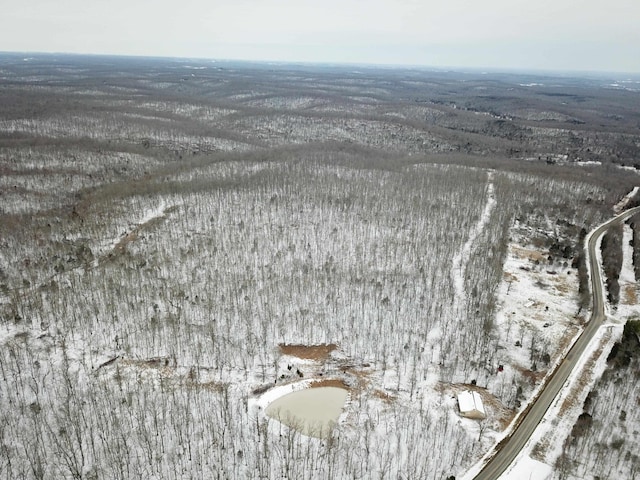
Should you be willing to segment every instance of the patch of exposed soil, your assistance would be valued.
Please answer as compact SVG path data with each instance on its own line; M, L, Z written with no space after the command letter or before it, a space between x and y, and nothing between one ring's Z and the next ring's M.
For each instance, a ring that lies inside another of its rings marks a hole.
M378 389L376 389L372 392L374 396L380 399L384 402L388 404L390 404L396 400L395 396L390 395L383 391Z
M566 277L555 277L553 283L557 291L563 294L567 294L569 291L569 285L567 280Z
M526 258L532 261L545 261L546 259L545 255L539 251L528 249L522 247L516 246L511 246L514 253L518 258Z
M505 281L510 283L519 281L518 280L518 276L517 278L513 273L509 272L504 272L503 276Z
M318 380L314 380L309 386L309 388L332 387L341 388L347 390L351 389L344 381L340 379L320 379Z
M125 252L128 244L137 240L140 232L144 230L152 227L162 222L165 218L167 213L174 210L175 206L165 209L164 211L160 216L151 218L145 222L138 225L131 231L124 234L114 247L113 251L117 254L121 254Z
M521 374L523 378L527 380L531 384L529 385L533 386L537 385L542 381L545 376L547 372L546 370L533 371L529 369L525 368L521 366L514 366L514 369L518 370Z
M146 359L134 359L114 357L98 367L98 369L121 366L125 368L132 368L141 371L155 371L160 377L173 382L176 386L180 385L188 388L197 389L204 389L218 393L227 388L228 384L214 381L201 381L197 372L198 369L194 366L187 368L177 366L175 360L169 357L158 357ZM206 372L208 368L200 368L199 370Z
M201 382L191 381L186 384L189 388L204 389L216 393L221 393L227 388L227 384L213 381L205 382Z
M531 456L532 458L541 462L546 462L546 454L550 446L550 438L552 437L547 436L535 444L531 452Z
M633 305L637 304L638 300L636 289L636 284L629 284L624 287L624 294L625 292L623 303L629 305Z
M503 275L505 281L506 281L510 283L516 281L518 281L518 277L513 274L514 273L507 272L505 271Z
M333 351L337 348L336 344L307 345L297 344L279 344L280 351L285 355L294 356L298 358L319 361L323 361L327 359L331 353Z
M142 359L136 359L122 358L120 361L121 364L127 366L132 366L143 369L166 369L169 371L175 371L176 367L176 363L175 360L168 357L154 357L156 358Z
M505 430L513 421L516 415L516 410L506 407L498 398L486 391L480 391L481 396L485 405L491 413L491 417L496 421L501 430Z
M340 367L344 374L351 376L357 383L352 387L354 391L362 392L370 386L370 381L369 377L371 372L357 368L352 365L344 365ZM368 367L368 365L363 365L364 368Z
M557 353L559 353L564 351L569 345L573 341L574 337L578 334L579 330L578 328L572 325L570 325L565 327L565 331L564 334L558 343ZM576 317L580 323L583 323L583 319L580 317Z

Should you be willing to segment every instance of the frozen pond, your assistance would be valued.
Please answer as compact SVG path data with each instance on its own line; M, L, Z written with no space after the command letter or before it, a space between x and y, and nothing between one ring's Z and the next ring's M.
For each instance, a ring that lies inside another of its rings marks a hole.
M287 394L273 401L266 409L266 414L270 417L277 420L291 428L293 428L306 435L321 438L328 437L342 412L348 393L346 389L335 387L314 387Z

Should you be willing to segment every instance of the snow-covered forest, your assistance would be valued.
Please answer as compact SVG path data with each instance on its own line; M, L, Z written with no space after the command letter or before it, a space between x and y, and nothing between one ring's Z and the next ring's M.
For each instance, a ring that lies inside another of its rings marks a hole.
M522 271L566 277L565 287L539 280L532 288L563 296L574 308L561 318L543 320L578 331L586 315L579 307L577 255L584 233L605 219L636 179L618 165L561 165L544 160L571 139L560 129L527 138L487 134L482 126L496 125L494 117L441 104L417 105L412 96L429 94L429 82L406 84L384 72L371 72L361 80L344 71L269 71L247 66L181 71L181 64L119 65L40 65L32 70L8 56L0 62L5 108L0 120L0 478L383 478L438 479L461 475L489 450L564 348L562 334L546 336L526 319L508 319L502 290L512 287L503 267L515 244L539 253ZM275 387L299 382L338 381L350 392L339 424L328 439L309 438L268 418L256 400ZM454 394L468 387L480 391L490 413L482 422L459 417ZM312 359L290 353L289 346L328 346L326 355ZM636 142L623 131L619 145ZM512 157L515 149L532 158Z

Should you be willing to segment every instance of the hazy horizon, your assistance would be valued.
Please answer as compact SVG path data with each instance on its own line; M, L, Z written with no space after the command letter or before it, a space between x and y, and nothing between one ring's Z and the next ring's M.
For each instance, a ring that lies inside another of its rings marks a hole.
M184 0L177 9L174 3L161 0L151 3L144 0L100 2L89 5L78 0L66 0L54 3L43 0L29 0L15 5L0 18L0 50L8 52L60 53L282 62L353 64L506 70L640 73L640 56L636 53L640 38L640 5L634 0L615 0L605 4L591 0L542 0L534 4L520 0L488 0L482 3L468 3L461 0L440 4L410 0L327 0L321 3L308 0L239 0L232 3L198 0Z

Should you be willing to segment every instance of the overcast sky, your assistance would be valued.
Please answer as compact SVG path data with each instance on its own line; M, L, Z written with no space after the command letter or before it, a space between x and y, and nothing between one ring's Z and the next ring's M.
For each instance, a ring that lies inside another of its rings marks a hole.
M0 0L3 4L0 15L0 51L91 53L284 61L335 62L469 67L485 68L640 72L640 0L18 0Z

